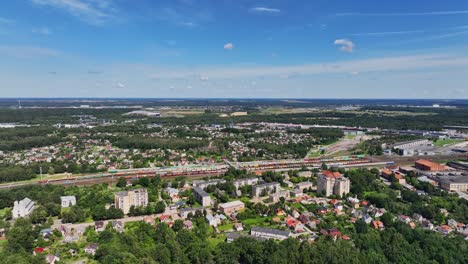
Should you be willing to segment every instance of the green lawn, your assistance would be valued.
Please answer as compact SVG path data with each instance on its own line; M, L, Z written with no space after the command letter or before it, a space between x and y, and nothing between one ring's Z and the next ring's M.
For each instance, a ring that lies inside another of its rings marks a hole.
M463 142L463 140L457 139L448 139L444 140L437 140L434 144L434 146L438 147L442 147L446 145L452 145L458 143Z
M214 248L220 243L224 242L226 238L225 235L218 235L214 238L213 237L209 237L208 236L207 241L212 248Z
M251 218L240 221L244 224L249 225L257 225L259 224L270 220L270 217L257 217L255 218Z
M219 226L218 225L218 229L221 231L225 231L233 229L233 224L228 224Z
M4 247L6 246L7 240L0 240L0 252L2 252Z
M11 208L4 208L0 210L0 219L6 218L5 217L8 212L12 210Z

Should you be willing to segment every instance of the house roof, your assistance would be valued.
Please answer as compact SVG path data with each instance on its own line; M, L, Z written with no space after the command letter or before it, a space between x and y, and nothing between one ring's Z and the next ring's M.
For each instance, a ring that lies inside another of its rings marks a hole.
M327 177L330 178L340 178L342 176L341 173L337 172L333 172L326 170L325 170L321 172L323 173L322 174Z
M285 231L277 229L273 229L260 227L255 226L250 230L253 232L268 233L283 236L289 236L290 234L290 232L289 231Z

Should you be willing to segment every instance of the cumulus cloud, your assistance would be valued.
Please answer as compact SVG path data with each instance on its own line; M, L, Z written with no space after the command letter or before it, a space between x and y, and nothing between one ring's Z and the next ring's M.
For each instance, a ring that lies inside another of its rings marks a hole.
M353 42L347 39L338 39L334 41L334 44L340 46L340 50L345 52L349 52L349 53L353 52L355 45Z
M227 50L231 50L235 47L234 46L232 43L228 43L224 45L224 49Z
M253 7L255 8L251 8L250 11L256 13L279 13L282 11L280 10L275 8L261 7Z

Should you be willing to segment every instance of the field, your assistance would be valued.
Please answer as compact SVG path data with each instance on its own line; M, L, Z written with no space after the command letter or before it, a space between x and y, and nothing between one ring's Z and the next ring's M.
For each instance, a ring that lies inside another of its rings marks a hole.
M443 146L456 144L462 142L463 142L463 140L457 139L447 139L445 140L437 140L434 144L435 147L443 147Z

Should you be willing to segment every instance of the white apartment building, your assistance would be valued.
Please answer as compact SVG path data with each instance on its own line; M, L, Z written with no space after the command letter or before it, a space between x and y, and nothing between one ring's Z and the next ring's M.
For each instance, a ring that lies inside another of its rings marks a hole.
M15 201L12 213L12 218L15 219L19 218L20 217L25 217L27 216L34 210L35 204L33 201L28 198L24 198L23 200L19 201Z
M131 206L135 206L136 207L141 206L146 207L148 204L148 194L146 189L142 188L133 190L129 191L121 192L116 193L114 199L115 207L120 209L125 213L123 214L128 214L129 211Z

